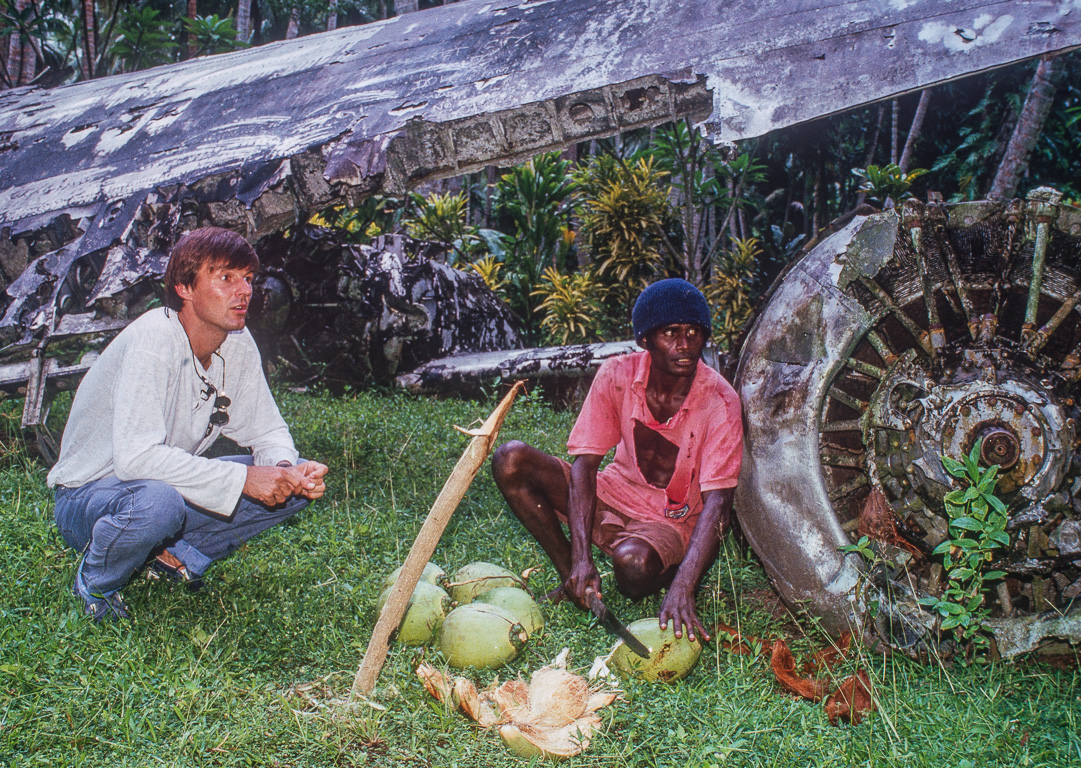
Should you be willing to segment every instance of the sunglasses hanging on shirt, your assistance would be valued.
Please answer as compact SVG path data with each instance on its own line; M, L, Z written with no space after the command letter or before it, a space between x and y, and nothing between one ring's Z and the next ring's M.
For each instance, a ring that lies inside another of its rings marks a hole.
M214 427L219 427L227 425L230 419L227 409L231 403L231 399L224 395L219 395L217 389L199 370L192 349L192 356L194 369L197 375L203 381L204 388L201 394L203 400L208 400L211 396L215 396L214 409L210 416L204 439L212 434ZM225 359L216 351L214 354L222 361L222 374L223 387L225 380Z

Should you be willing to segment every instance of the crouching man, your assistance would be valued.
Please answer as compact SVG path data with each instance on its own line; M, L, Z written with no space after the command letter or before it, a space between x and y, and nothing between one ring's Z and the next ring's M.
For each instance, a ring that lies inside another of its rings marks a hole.
M47 477L55 492L55 519L64 541L84 555L75 575L74 590L94 620L128 618L128 609L118 591L146 561L156 570L197 589L209 564L236 551L245 541L293 515L324 493L327 467L313 460L297 465L298 454L262 373L259 354L245 323L259 260L253 248L238 234L216 227L188 232L172 250L165 276L166 307L148 311L123 330L108 346L79 385L63 435L59 460ZM200 457L222 433L254 453L218 460Z
M676 635L710 637L697 616L695 594L701 579L718 554L720 542L731 526L733 498L742 456L742 430L738 397L730 385L699 359L711 329L710 312L703 294L685 280L667 279L647 287L637 299L632 314L635 337L644 351L607 360L600 368L567 442L573 465L516 440L500 446L493 459L493 476L510 508L550 557L563 583L550 597L566 597L584 609L588 590L601 594L601 580L593 558L593 544L611 558L617 588L636 600L668 587L658 615L662 628L673 622ZM599 464L612 447L616 448L613 462L598 473ZM560 524L568 524L569 539Z

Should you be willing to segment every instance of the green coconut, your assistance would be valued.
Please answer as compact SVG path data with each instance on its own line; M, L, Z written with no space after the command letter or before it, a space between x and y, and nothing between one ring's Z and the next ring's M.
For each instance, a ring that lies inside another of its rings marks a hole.
M645 618L634 622L627 627L650 651L649 659L645 659L632 652L621 639L614 647L610 662L624 677L633 676L649 681L674 682L687 676L697 661L702 651L702 644L697 640L691 641L686 634L677 640L674 633L674 623L670 621L668 629L661 630L658 618Z
M439 629L451 607L451 601L449 595L437 585L422 581L417 584L410 599L404 616L398 629L397 640L405 645L418 646L427 644ZM377 614L381 612L389 597L393 586L386 588L379 597Z
M537 603L525 590L515 587L498 587L479 595L474 602L495 605L504 609L519 623L523 626L530 637L544 629L544 617Z
M447 574L440 566L430 562L426 564L420 577L420 581L439 586ZM382 590L394 585L404 566L400 566L383 580L381 588Z
M477 596L499 587L525 587L524 582L520 577L503 567L488 562L474 562L459 569L450 581L444 582L444 586L456 604L464 605L472 602Z
M455 607L445 618L439 633L438 646L450 666L460 669L468 667L483 668L497 667L513 659L529 639L526 630L505 610L492 604L474 603Z

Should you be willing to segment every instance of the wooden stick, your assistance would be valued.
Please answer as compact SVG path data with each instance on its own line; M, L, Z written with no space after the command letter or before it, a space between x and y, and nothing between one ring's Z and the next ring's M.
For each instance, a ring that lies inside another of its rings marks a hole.
M389 647L390 636L400 625L411 597L425 566L430 559L452 515L491 451L503 422L515 397L524 386L525 381L518 381L479 429L473 430L457 429L473 437L441 490L412 546L378 619L352 686L351 695L353 699L371 694L384 663Z

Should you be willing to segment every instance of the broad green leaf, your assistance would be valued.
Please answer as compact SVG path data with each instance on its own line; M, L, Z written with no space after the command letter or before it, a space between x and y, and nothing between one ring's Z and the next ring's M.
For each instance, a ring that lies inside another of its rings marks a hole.
M967 580L973 576L974 572L971 568L956 568L951 573L949 577L960 580Z
M969 516L963 516L951 521L949 526L971 531L981 531L983 526L981 522Z
M984 574L983 579L986 581L990 581L999 579L1003 578L1007 575L1006 572L998 570L990 571Z
M941 630L946 630L951 629L958 626L961 622L959 616L951 616L951 617L944 619L941 625Z
M964 462L969 479L974 483L978 483L980 476L980 469L979 464L980 450L982 443L982 439L977 439L973 445L968 455L965 457Z
M1007 506L999 499L993 495L988 495L986 498L991 507L995 509L998 512L1004 515L1007 513Z
M952 546L952 542L949 540L945 540L933 549L932 555L944 554L949 552Z
M997 531L989 534L988 538L996 542L1002 546L1009 546L1010 542L1010 535L1002 531Z
M950 475L959 478L964 478L966 475L964 466L961 462L946 456L942 456L941 459L943 466Z

